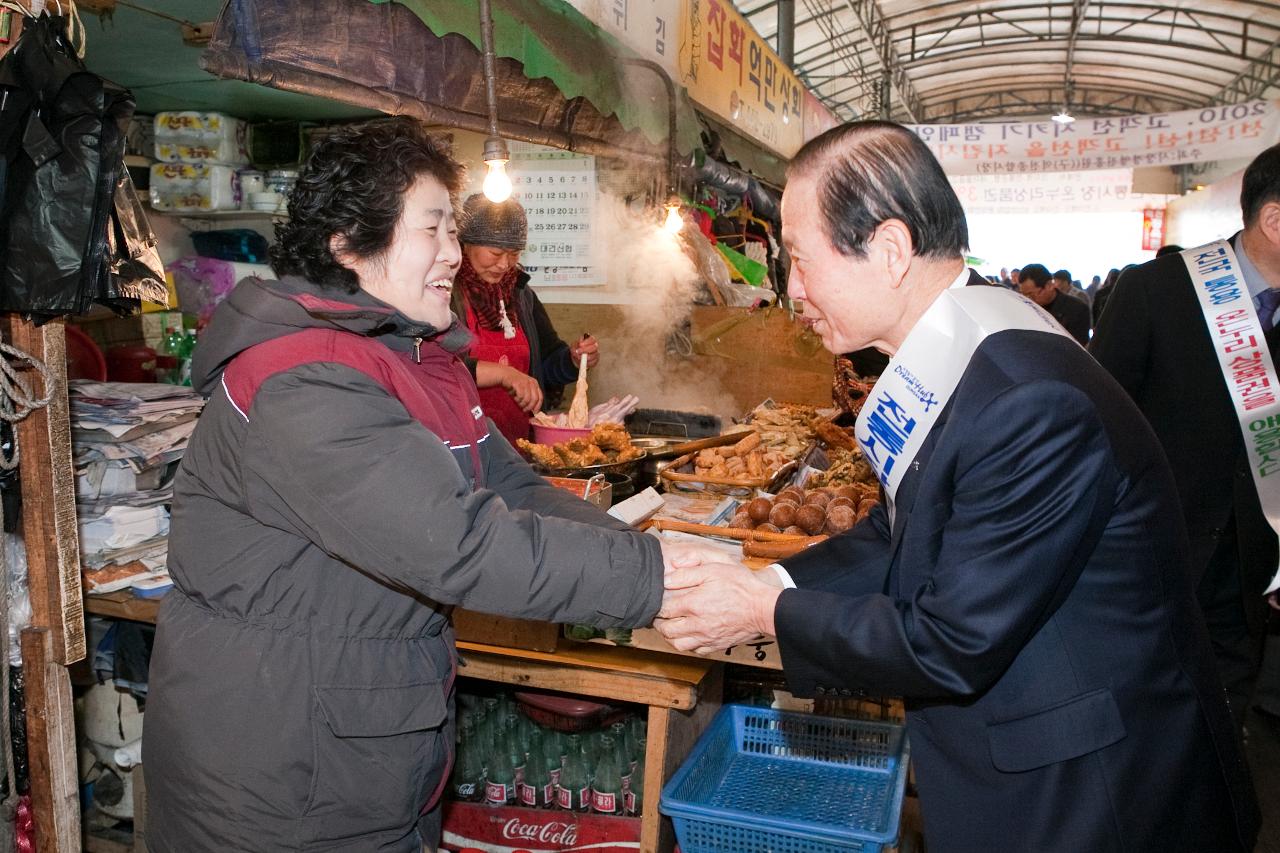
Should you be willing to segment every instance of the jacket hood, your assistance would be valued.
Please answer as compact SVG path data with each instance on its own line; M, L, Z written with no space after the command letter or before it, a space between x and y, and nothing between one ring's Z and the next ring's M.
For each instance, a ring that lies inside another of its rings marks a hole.
M192 385L206 396L213 391L226 367L239 353L260 343L311 328L335 329L378 339L393 350L407 350L413 347L415 339L431 341L450 353L461 354L470 346L472 336L454 317L449 328L442 330L408 319L391 306L362 290L350 294L320 287L300 277L287 276L277 281L252 277L241 280L226 300L217 307L209 324L201 335L193 357Z

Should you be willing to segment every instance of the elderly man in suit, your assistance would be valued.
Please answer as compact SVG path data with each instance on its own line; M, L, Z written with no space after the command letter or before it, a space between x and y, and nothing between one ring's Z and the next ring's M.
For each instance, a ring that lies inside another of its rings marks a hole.
M1175 249L1120 275L1089 351L1122 385L1148 419L1171 461L1181 510L1189 533L1192 581L1207 622L1219 670L1236 724L1242 726L1258 668L1268 612L1262 595L1277 568L1277 538L1260 499L1237 412L1214 343L1222 337L1211 332L1182 252ZM1242 183L1241 204L1244 228L1230 239L1247 293L1248 309L1257 314L1258 332L1272 358L1280 354L1280 331L1275 328L1280 298L1280 145L1260 153L1246 170ZM1270 515L1280 514L1280 500L1271 499Z
M833 352L873 346L894 356L860 414L856 436L884 485L885 501L856 527L759 573L726 564L673 568L657 627L680 648L707 653L763 635L777 637L789 686L798 696L900 695L904 699L930 851L1250 851L1257 832L1257 811L1190 584L1184 530L1167 461L1138 409L1092 358L1030 301L1003 289L963 287L967 230L963 212L937 161L915 135L897 124L865 121L836 128L808 143L792 162L783 201L783 236L792 259L789 293L805 302L804 316Z

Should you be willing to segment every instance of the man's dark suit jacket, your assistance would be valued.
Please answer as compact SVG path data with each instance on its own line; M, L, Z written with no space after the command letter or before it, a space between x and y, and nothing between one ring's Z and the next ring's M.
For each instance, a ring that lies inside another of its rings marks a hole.
M1277 566L1277 539L1262 513L1248 464L1240 428L1190 276L1180 255L1170 254L1126 271L1117 283L1089 351L1124 387L1153 426L1171 464L1190 541L1190 560L1193 582L1198 583L1224 537L1234 534L1239 561L1242 598L1251 633L1260 636L1267 616L1263 592ZM1272 354L1280 354L1276 329L1269 336Z
M881 507L855 528L784 562L799 588L782 591L774 614L783 665L791 689L800 696L899 695L905 698L928 844L933 853L1014 849L1030 851L1250 851L1256 834L1257 811L1189 581L1185 534L1170 471L1151 429L1126 394L1079 346L1062 336L1008 330L989 337L976 351L952 399L900 485L894 529Z
M1082 346L1089 344L1089 334L1091 326L1091 313L1089 305L1080 297L1058 292L1054 300L1045 310Z

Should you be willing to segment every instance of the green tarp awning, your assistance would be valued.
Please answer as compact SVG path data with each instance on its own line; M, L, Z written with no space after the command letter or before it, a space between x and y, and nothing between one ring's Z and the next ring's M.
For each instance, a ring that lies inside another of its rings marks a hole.
M617 60L636 57L635 53L562 0L503 0L492 4L495 55L518 61L528 79L548 78L567 99L583 97L604 115L614 115L625 130L638 130L654 144L667 144L668 116L666 95L653 70L625 67ZM479 8L475 0L451 0L442 3L425 0L368 0L376 4L393 2L410 9L437 37L455 33L481 48ZM682 89L677 86L677 150L686 154L699 146L699 126Z

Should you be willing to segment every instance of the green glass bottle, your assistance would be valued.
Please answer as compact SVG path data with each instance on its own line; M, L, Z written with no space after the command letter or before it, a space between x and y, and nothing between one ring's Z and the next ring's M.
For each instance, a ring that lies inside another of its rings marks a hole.
M602 747L592 785L592 795L591 806L594 813L605 815L621 814L623 810L623 792L621 778L615 752L611 743L604 743Z
M488 805L497 807L513 803L515 799L515 775L510 753L502 738L499 738L490 753L485 789L484 802Z
M557 785L558 805L561 810L583 813L589 810L591 797L590 781L587 770L579 752L572 751L567 757L561 772L559 784Z

